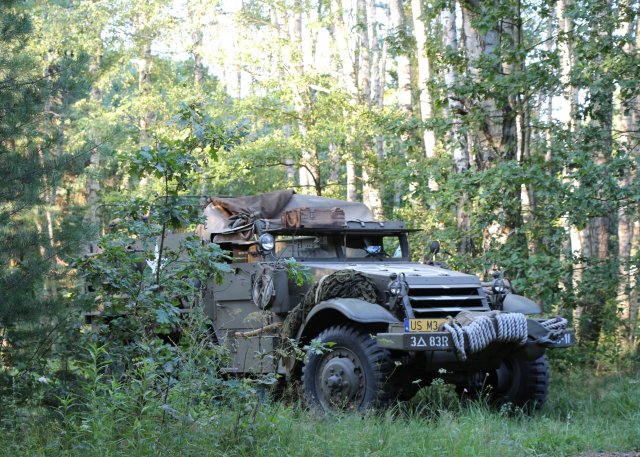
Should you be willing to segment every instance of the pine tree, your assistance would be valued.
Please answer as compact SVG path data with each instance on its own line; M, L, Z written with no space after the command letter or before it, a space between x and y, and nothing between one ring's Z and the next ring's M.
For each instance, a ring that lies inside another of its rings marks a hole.
M45 284L59 253L39 221L39 214L45 201L50 182L57 176L60 166L48 158L53 156L47 152L55 147L55 136L46 134L46 106L53 80L57 80L61 68L52 64L45 73L39 73L36 59L25 51L25 45L32 36L32 24L20 1L2 0L0 4L0 177L0 282L0 376L7 375L9 368L21 368L24 361L35 360L42 351L43 343L54 320L50 318L56 311L55 300Z

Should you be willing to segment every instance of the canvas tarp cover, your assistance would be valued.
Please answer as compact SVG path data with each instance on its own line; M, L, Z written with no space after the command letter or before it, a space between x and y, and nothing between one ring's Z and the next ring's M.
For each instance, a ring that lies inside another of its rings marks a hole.
M295 194L294 190L282 190L253 196L220 198L212 197L204 212L206 223L199 231L203 239L210 239L211 234L216 234L213 241L236 240L249 240L253 234L253 226L256 220L268 220L272 228L280 227L280 216L282 212L297 208L330 208L339 207L344 209L346 221L373 221L373 214L366 205L356 202L347 202L342 200L323 197Z

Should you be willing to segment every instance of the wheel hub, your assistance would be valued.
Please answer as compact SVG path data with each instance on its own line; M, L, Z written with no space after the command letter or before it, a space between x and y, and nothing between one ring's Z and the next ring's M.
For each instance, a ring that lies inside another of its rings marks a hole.
M494 387L497 393L504 393L508 391L513 385L519 382L519 373L516 366L509 360L504 360L501 364L499 368L495 370L494 377Z
M347 351L335 351L327 355L321 364L318 382L320 401L328 406L337 407L335 406L347 407L358 406L364 393L364 387L362 369L358 361L352 354Z

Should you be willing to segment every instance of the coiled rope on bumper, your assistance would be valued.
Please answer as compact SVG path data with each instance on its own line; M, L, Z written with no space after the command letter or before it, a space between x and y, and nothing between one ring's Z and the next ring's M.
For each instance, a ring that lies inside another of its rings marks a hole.
M459 359L463 361L467 360L467 353L471 354L481 351L494 342L511 342L520 345L526 344L528 337L528 325L526 316L520 313L512 313L495 311L481 315L463 312L458 315L455 320L450 317L448 323L443 324L443 329L450 333ZM539 322L549 333L549 341L553 341L562 335L567 326L567 319L558 316Z
M499 313L495 315L497 335L497 341L502 342L515 342L523 346L527 341L528 333L527 319L523 314L517 313Z
M519 313L489 313L489 314L471 317L465 316L468 323L462 325L450 318L448 323L443 324L443 329L450 333L459 359L463 361L467 360L467 353L473 353L480 352L494 342L512 342L521 345L526 343L528 335L526 316Z
M556 316L541 323L541 325L548 330L554 332L558 331L562 332L567 328L568 320L560 316Z

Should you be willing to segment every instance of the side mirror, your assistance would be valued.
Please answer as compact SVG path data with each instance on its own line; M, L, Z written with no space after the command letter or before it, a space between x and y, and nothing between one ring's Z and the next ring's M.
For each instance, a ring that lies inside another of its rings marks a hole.
M440 250L440 243L437 241L432 241L429 248L430 252L435 256Z

